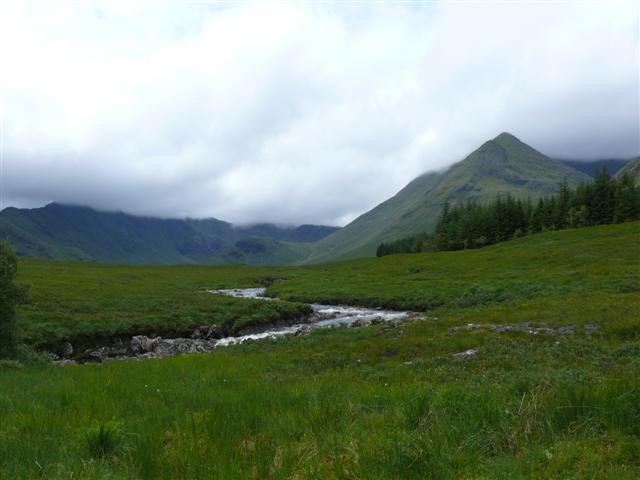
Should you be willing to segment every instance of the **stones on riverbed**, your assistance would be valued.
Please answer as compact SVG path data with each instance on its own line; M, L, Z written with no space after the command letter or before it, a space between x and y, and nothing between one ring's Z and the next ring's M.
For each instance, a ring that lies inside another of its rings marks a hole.
M410 312L392 311L376 308L313 304L309 306L313 312L303 317L265 325L253 326L234 332L235 336L226 336L232 333L216 325L204 325L196 328L188 338L178 338L166 339L141 335L134 336L127 345L116 344L110 347L101 347L86 354L82 360L104 361L131 358L159 358L186 353L206 353L216 348L267 338L273 339L287 335L308 335L312 329L336 327L360 327L384 323L381 332L392 332L396 335L402 332L402 324L416 319L417 315ZM210 293L226 295L237 298L269 300L278 300L264 297L265 288L250 288L248 289L233 289L205 290Z
M216 341L188 338L163 339L159 337L152 338L140 335L132 338L130 351L134 356L144 358L161 358L174 355L186 353L204 353L215 349Z
M264 296L266 288L262 287L256 288L234 289L224 289L206 290L207 293L218 294L229 296L236 298L244 298L266 300L268 301L273 300L278 300L268 297Z
M89 355L90 358L97 361L102 362L114 354L113 349L105 346L96 349L90 352Z
M57 348L52 351L53 352L48 352L53 362L61 361L72 356L74 352L74 348L70 342L65 342Z
M59 353L61 357L65 358L70 357L73 355L74 351L72 344L69 342L65 342L62 346Z
M150 337L143 335L133 336L128 346L100 347L88 354L88 359L101 362L126 359L145 359L162 358L181 354L194 353L207 353L217 348L257 340L269 338L273 339L286 335L302 336L307 335L315 328L319 328L323 326L338 326L342 324L324 325L318 324L303 324L281 327L276 330L258 332L232 337L217 338L221 335L221 330L215 325L199 327L194 332L190 338L182 338L164 339L160 337ZM377 316L358 318L342 325L350 327L361 327L372 324L385 323L384 329L389 328L397 331L403 322L399 317L385 322L384 318Z
M223 330L215 324L213 325L204 325L197 328L195 330L191 336L192 339L202 339L206 340L219 339L225 337Z
M484 331L500 333L522 332L534 335L540 334L553 336L574 333L577 327L577 324L571 324L560 327L535 326L526 322L515 324L504 324L500 325L488 324L477 324L471 323L461 326L453 327L448 330L448 334L454 334L463 331ZM599 326L594 324L584 324L584 330L585 334L589 335L599 331Z
M52 363L55 365L62 366L75 365L78 363L74 360L70 359L62 359L60 360L54 360Z
M304 336L309 335L311 331L311 327L308 325L301 325L294 331L293 335L296 336Z
M154 350L161 339L160 337L151 338L143 335L140 335L132 337L130 347L131 351L134 355L138 355L151 352Z
M200 340L196 339L177 338L175 339L161 339L150 354L154 354L152 358L158 358L180 354L189 353L205 353L214 349L216 345L215 341Z

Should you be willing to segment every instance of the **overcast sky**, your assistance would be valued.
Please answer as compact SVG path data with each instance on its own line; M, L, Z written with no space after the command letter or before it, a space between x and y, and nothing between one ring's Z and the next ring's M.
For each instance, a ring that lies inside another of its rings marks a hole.
M461 159L486 140L507 130L547 155L579 159L626 158L639 154L639 3L456 2L442 3L327 3L87 2L69 3L58 1L0 3L0 115L2 122L2 206L34 207L55 201L164 217L215 217L237 223L255 222L344 224L389 197L422 172L441 169Z

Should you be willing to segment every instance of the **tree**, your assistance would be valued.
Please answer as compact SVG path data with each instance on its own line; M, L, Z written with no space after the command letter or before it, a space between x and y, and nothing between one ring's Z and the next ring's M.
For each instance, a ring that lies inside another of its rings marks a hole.
M450 233L448 228L448 224L450 220L450 209L448 200L446 200L441 211L435 230L436 246L437 250L446 250L449 248L450 240Z
M591 216L591 222L595 225L612 223L614 215L614 197L615 193L611 178L607 172L606 168L602 167L596 174L592 189L593 187L589 208Z
M640 215L640 189L636 186L633 178L626 172L617 180L615 187L615 197L614 220L616 223L637 219Z
M18 286L14 284L14 279L17 272L17 259L10 245L4 241L0 241L0 358L10 358L15 356L16 352L16 337L15 308L16 304L26 301L26 287Z

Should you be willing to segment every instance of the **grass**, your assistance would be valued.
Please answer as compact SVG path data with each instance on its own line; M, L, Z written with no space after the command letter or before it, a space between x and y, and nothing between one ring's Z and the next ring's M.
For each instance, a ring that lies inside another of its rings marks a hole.
M132 274L131 289L122 288L122 305L134 304L141 284L154 283L179 306L179 295L202 288L254 285L266 276L290 278L269 288L274 295L299 299L317 298L415 305L437 294L441 302L420 319L403 325L315 331L309 335L245 344L202 355L190 355L155 361L134 361L64 367L0 365L0 478L66 478L357 479L636 478L640 477L640 301L637 288L639 223L538 235L477 251L397 256L313 267L265 270L240 267L220 269L77 266L77 284L88 290L103 269ZM471 324L525 323L555 325L577 324L574 333L556 336L482 330L451 332L452 327ZM71 298L67 288L53 283L38 293L35 273L67 264L24 261L21 276L35 285L32 312L43 308L39 295L46 291L51 299ZM105 290L102 305L108 309L117 303ZM473 348L479 353L465 359L452 354ZM67 307L80 318L81 297ZM599 331L587 335L582 324L598 324Z
M480 249L457 252L439 252L427 254L402 254L373 259L340 262L297 269L294 281L273 284L267 291L272 295L294 301L317 301L329 303L361 304L422 311L444 306L458 308L478 303L501 302L520 302L534 297L561 295L569 292L592 295L596 292L640 291L640 272L638 268L640 253L640 221L619 225L551 232L530 236Z
M208 289L261 285L273 279L279 271L245 267L172 266L168 267L138 267L40 260L21 258L18 281L30 285L31 302L18 311L18 323L21 340L37 348L54 348L66 340L81 348L117 337L129 337L136 334L156 334L164 336L189 335L194 327L207 324L217 324L232 334L243 328L262 324L296 319L309 312L307 305L278 302L245 301L203 292Z

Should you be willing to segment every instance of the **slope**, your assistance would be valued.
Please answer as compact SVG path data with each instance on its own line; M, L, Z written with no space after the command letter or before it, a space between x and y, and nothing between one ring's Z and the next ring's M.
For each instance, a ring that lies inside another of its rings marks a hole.
M590 176L595 178L597 171L602 168L605 168L609 174L613 176L627 164L629 160L627 159L604 159L592 161L559 159L558 160L567 165Z
M261 264L290 263L306 254L309 246L304 242L315 241L332 232L336 228L316 226L284 227L266 224L258 228L252 226L236 227L229 223L215 219L165 219L135 216L123 213L102 212L86 207L70 206L53 203L41 208L28 209L7 208L0 213L0 238L8 238L19 255L41 258L132 264L225 263L250 263ZM295 244L288 239L296 239Z
M640 157L635 157L637 158L631 160L621 169L614 175L618 178L625 174L627 174L634 178L636 183L640 183Z
M452 203L469 200L484 202L494 199L498 195L510 194L517 197L537 197L555 192L559 183L564 179L572 186L589 181L589 176L543 154L522 142L509 133L502 133L497 137L485 143L463 160L442 173L434 173L418 177L396 195L355 220L345 227L314 244L310 255L305 259L305 263L316 263L333 260L372 256L379 243L422 232L430 232L434 227L441 208L445 201Z

